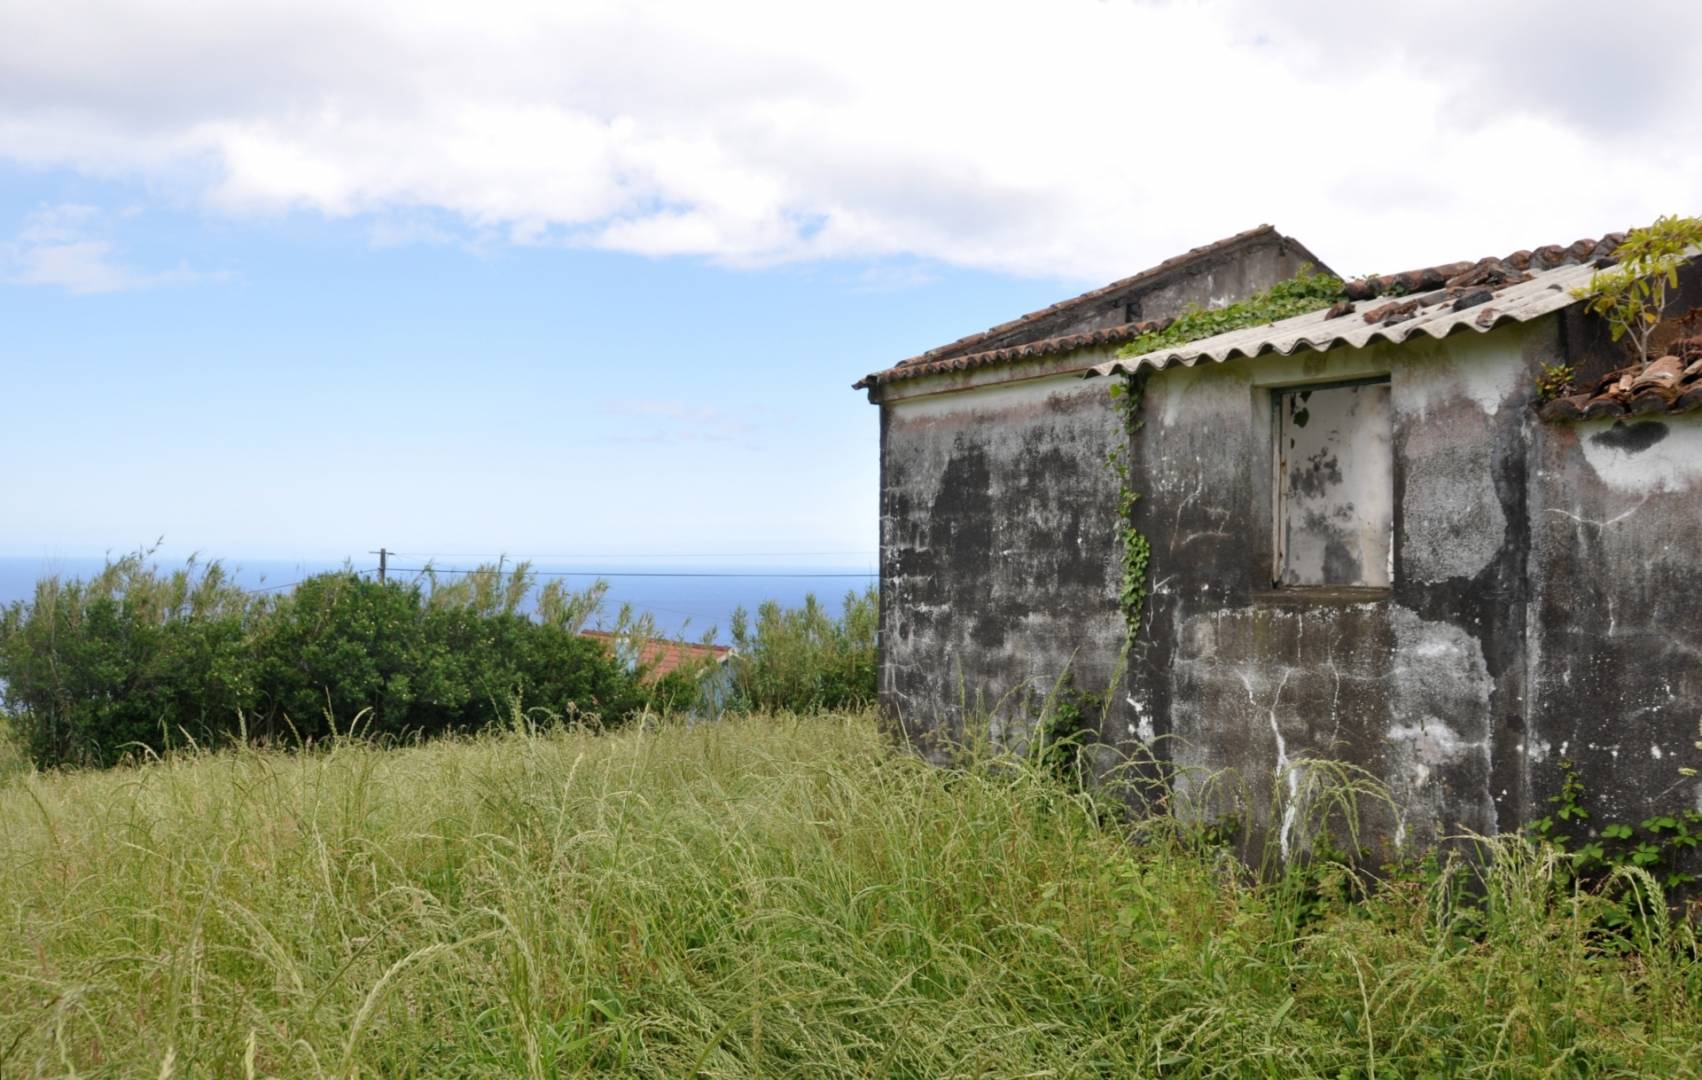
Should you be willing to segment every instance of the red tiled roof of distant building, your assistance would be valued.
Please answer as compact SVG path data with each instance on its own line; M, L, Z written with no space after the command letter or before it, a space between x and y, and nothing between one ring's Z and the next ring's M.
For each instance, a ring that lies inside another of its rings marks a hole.
M711 666L725 662L732 652L731 647L658 639L649 639L644 641L639 651L638 665L645 670L644 681L655 681L678 669L695 666ZM582 636L600 641L612 651L620 637L610 632L585 630L581 632Z

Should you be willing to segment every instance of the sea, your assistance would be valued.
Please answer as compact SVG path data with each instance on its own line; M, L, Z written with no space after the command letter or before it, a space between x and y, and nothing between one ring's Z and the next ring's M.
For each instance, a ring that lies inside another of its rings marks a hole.
M760 604L771 599L786 607L800 606L811 593L837 615L845 594L877 584L872 556L857 561L768 557L761 559L601 559L594 562L533 560L539 585L558 578L574 588L583 588L600 578L610 583L603 611L587 627L612 624L622 604L631 604L636 613L650 613L661 635L697 641L713 630L716 641L728 643L732 612L740 606L754 614ZM365 555L357 562L273 558L220 560L239 586L253 590L285 591L307 576L348 567L369 575L376 573L376 559ZM102 570L104 557L42 557L0 556L0 606L31 599L38 579L55 574L64 579L85 578ZM389 574L394 580L414 581L425 560L392 556ZM431 561L443 581L483 560L439 560ZM152 560L162 571L183 567L183 560Z

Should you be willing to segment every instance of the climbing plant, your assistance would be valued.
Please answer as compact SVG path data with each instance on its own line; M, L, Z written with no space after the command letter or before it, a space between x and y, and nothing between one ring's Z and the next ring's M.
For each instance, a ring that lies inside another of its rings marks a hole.
M1109 393L1114 407L1121 421L1119 442L1107 453L1107 464L1118 480L1116 539L1120 560L1119 589L1119 606L1125 620L1126 640L1132 640L1137 635L1148 594L1147 574L1150 557L1150 543L1134 524L1133 511L1140 496L1132 487L1129 453L1133 438L1142 425L1141 414L1145 384L1140 376L1130 375L1111 384Z
M1343 298L1343 281L1330 273L1312 273L1297 276L1237 302L1218 308L1190 308L1162 327L1135 338L1119 350L1119 356L1132 357L1226 332L1274 322L1326 308Z
M1579 873L1590 879L1621 866L1632 866L1650 872L1669 888L1694 882L1695 876L1678 866L1678 857L1702 844L1702 814L1688 806L1653 815L1636 823L1620 821L1606 823L1589 835L1587 823L1592 815L1584 804L1585 787L1573 762L1564 758L1560 763L1562 783L1560 791L1548 799L1552 811L1531 824L1531 832L1540 840L1571 853Z
M1119 356L1134 356L1233 330L1273 322L1323 309L1343 298L1343 282L1329 273L1305 273L1230 305L1213 309L1190 308L1170 322L1134 339L1119 350ZM1149 595L1148 574L1151 552L1149 540L1134 524L1133 511L1141 495L1133 489L1128 454L1134 436L1140 428L1144 391L1143 376L1128 375L1110 385L1110 396L1121 420L1119 443L1108 452L1107 463L1118 479L1117 514L1117 545L1120 557L1119 602L1129 641L1136 637Z

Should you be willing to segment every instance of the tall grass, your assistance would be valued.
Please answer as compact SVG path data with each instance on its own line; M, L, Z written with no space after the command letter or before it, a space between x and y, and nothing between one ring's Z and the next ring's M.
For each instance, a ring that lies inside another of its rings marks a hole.
M1192 841L1171 820L1124 826L1042 768L1004 758L934 769L897 750L864 715L752 717L689 728L664 725L604 735L523 730L387 750L346 742L301 755L236 749L105 772L18 775L0 785L0 1075L548 1076L593 1073L663 1076L1403 1076L1678 1075L1692 1072L1702 1031L1702 990L1688 930L1653 912L1630 943L1594 932L1590 896L1556 885L1553 857L1509 838L1462 903L1467 868L1397 877L1359 904L1319 902L1329 891L1255 882L1232 856Z

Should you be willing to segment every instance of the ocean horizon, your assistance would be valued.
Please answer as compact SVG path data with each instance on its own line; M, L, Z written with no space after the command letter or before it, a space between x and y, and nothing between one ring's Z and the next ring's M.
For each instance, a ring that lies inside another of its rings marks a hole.
M714 561L674 558L664 560L609 557L595 562L532 560L538 586L556 578L579 590L601 577L610 583L603 610L586 625L590 628L612 625L623 603L652 616L660 635L696 640L713 628L717 642L728 643L732 612L740 606L753 613L760 604L771 599L786 607L801 606L811 593L832 612L837 614L846 591L861 591L879 580L873 567L838 562L759 562L721 558ZM378 561L273 558L198 559L198 565L218 561L239 586L254 591L286 591L307 577L346 568L375 577ZM99 572L109 560L101 556L0 556L0 606L32 599L37 581L50 576L85 579ZM392 555L388 566L391 580L412 581L422 578L426 560ZM445 579L489 559L436 559L430 564ZM187 560L152 557L148 562L166 572L183 567Z

